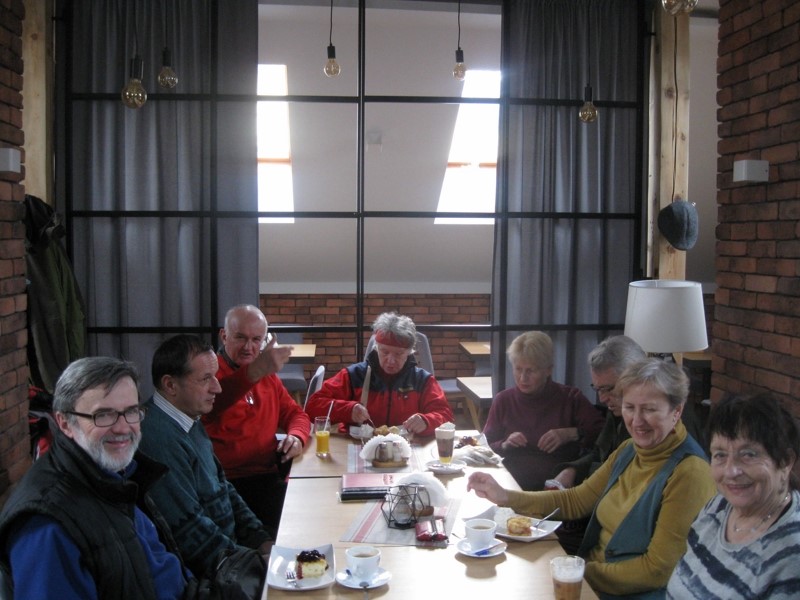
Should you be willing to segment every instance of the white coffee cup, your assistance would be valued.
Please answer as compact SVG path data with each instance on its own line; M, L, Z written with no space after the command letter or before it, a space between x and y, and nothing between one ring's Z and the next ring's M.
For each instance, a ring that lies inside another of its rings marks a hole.
M465 529L466 537L470 545L470 549L474 552L487 548L494 542L496 530L496 524L493 520L480 518L472 519L465 522Z
M371 581L377 572L380 564L381 553L378 548L371 546L354 546L346 550L346 562L349 571L354 578L359 581Z

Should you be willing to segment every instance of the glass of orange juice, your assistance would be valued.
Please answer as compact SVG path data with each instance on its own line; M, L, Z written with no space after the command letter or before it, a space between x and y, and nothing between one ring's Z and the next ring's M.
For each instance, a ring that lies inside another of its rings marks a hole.
M316 456L322 458L327 458L329 454L330 424L330 419L326 416L315 417L315 420Z

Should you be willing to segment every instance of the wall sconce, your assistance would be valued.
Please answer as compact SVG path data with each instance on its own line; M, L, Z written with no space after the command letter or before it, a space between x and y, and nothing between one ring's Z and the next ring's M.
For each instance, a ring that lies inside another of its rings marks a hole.
M21 173L21 154L19 149L11 147L0 147L0 172L7 173Z
M735 160L733 164L733 182L769 182L769 161L765 160Z
M629 283L624 334L638 343L644 351L653 354L667 354L698 351L708 347L705 314L701 283L678 280L643 280Z

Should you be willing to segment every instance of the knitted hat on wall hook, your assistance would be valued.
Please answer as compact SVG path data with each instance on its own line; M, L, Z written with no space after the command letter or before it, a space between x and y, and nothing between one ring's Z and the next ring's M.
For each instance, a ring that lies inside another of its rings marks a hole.
M659 230L671 245L678 250L689 250L695 245L698 235L698 213L694 204L684 200L676 200L659 211L657 222Z

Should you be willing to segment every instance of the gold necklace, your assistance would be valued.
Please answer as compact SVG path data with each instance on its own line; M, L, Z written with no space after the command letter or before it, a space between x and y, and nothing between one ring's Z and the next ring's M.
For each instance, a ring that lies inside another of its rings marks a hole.
M770 521L773 515L776 511L774 508L771 512L761 519L761 521L754 526L749 529L750 533L755 533L766 523ZM781 509L788 500L791 494L787 492L786 496L782 500L777 509ZM733 523L733 532L738 533L744 529L744 527L740 527Z

